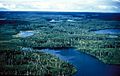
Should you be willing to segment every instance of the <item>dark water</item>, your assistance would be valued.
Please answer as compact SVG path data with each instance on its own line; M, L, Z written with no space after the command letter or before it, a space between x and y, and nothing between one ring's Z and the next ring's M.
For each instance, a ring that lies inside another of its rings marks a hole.
M78 71L75 75L76 76L120 76L120 66L110 65L105 64L100 61L97 59L91 56L78 51L74 49L67 49L57 50L45 49L41 51L44 51L42 52L48 53L54 55L58 57L62 60L67 61L67 62L72 64L76 67Z
M106 29L102 30L98 30L94 32L97 34L120 34L120 29Z

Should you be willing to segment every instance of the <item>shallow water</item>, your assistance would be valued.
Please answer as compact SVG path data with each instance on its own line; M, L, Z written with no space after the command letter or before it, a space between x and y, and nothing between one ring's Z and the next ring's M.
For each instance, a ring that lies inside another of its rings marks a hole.
M20 37L24 37L22 38L27 37L34 35L34 31L21 31L15 36Z
M94 32L97 34L120 34L120 29L106 29L102 30L98 30Z
M97 59L91 56L81 52L77 51L79 50L72 49L68 49L56 50L46 49L41 50L46 53L54 55L58 57L62 60L67 61L67 62L72 64L76 67L78 71L75 75L76 76L120 76L120 66L110 65L105 64L100 61Z

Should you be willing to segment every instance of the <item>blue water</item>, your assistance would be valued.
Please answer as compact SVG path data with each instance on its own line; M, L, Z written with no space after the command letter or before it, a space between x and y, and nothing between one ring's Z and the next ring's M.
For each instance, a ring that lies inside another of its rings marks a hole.
M58 57L62 60L67 61L67 62L72 64L76 67L78 71L77 72L74 76L120 76L120 66L110 65L105 64L100 61L97 59L91 56L84 53L77 51L79 50L71 49L66 49L56 50L46 49L41 50L46 53L54 55Z
M20 31L20 33L16 34L20 37L24 37L22 38L28 37L34 35L34 31Z
M106 29L102 30L98 30L94 32L97 34L120 34L120 29Z

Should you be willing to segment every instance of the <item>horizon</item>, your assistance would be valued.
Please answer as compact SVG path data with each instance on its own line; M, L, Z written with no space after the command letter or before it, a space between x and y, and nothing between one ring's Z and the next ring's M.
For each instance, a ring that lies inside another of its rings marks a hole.
M54 0L19 0L21 1L17 0L0 0L0 11L37 11L35 12L39 11L38 12L44 11L51 12L104 12L102 13L106 12L115 13L113 12L117 13L119 12L120 14L120 0L108 0L110 1L106 0L83 0L85 1L81 0L74 0L76 1L70 0L62 0L60 1L56 0L58 1Z
M87 12L75 11L1 11L0 9L0 12L33 12L46 13L112 13L110 14L114 13L118 14L117 13L119 14L120 12L93 12L89 11L91 12Z

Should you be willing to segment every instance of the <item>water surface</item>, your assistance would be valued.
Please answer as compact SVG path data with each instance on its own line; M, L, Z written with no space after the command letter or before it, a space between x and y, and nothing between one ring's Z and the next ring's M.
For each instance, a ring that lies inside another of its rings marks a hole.
M78 51L79 50L71 49L66 49L56 50L46 49L41 50L46 53L48 53L54 55L58 57L62 60L67 61L67 62L72 64L76 67L78 71L75 75L76 76L120 76L120 66L110 65L105 64L100 61L97 59L89 55Z
M21 31L16 35L14 36L18 37L22 37L23 38L28 37L34 35L34 31Z
M102 30L98 30L94 32L97 34L120 34L120 29L104 29Z

